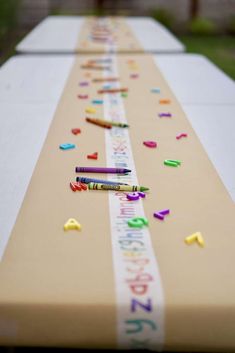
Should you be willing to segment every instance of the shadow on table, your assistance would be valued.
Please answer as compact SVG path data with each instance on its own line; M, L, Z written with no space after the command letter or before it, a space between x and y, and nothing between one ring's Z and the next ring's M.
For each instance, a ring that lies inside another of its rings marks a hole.
M0 353L89 353L94 352L94 349L86 349L66 348L46 347L1 347L0 345ZM103 349L97 349L96 352L117 353L118 351L119 350ZM120 353L129 353L132 351L128 350L120 350ZM142 349L138 351L145 352L151 352L148 350L142 350ZM174 353L172 352L166 351L165 353ZM183 352L186 353L193 353L191 352ZM203 353L205 352L201 352L199 353Z

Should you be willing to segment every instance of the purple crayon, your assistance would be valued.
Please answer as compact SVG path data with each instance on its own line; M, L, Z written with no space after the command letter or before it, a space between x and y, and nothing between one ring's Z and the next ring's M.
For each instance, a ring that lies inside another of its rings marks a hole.
M172 116L171 113L159 113L158 116L161 117L171 117Z
M97 173L108 173L125 174L131 172L131 170L130 169L120 168L115 168L97 167L76 167L75 170L78 174L80 172Z

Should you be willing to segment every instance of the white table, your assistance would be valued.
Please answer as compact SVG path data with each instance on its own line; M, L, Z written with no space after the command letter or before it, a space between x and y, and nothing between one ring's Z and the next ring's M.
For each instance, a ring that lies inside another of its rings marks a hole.
M16 50L20 53L48 53L73 53L77 52L76 45L77 47L78 36L84 22L85 17L73 16L49 16L38 25L17 45ZM148 17L127 17L126 21L139 41L142 47L146 52L159 53L179 53L184 51L185 49L184 45L171 33L161 24Z
M45 56L41 57L35 56L12 57L0 70L0 164L1 168L0 175L0 235L0 245L6 243L18 213L42 147L68 75L74 60L74 56ZM234 202L235 199L235 83L203 57L198 55L183 54L169 56L165 55L155 58L157 63L187 115L200 140ZM194 71L196 66L197 72Z
M235 103L235 82L226 75L207 59L201 55L193 54L178 54L176 55L160 55L154 57L156 63L161 70L180 103L183 105L196 104L212 104L213 106L224 104L230 105ZM58 95L61 91L70 69L74 61L74 56L48 56L15 56L8 60L0 70L0 101L27 102L50 102L58 99Z
M179 55L173 55L155 56L155 61L163 73L168 83L178 99L183 104L213 104L214 106L222 104L235 104L235 82L230 78L210 61L203 56L195 54L181 54Z

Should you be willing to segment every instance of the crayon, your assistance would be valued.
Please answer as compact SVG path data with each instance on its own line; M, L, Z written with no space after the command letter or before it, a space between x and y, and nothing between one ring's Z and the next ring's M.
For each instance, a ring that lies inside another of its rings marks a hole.
M112 63L112 59L110 58L102 58L100 59L90 60L86 63L89 64L105 63Z
M121 127L126 128L124 127L129 127L129 125L127 124L122 123L118 122L105 120L101 119L95 119L98 121L112 125L112 126Z
M76 177L76 181L79 182L86 184L88 184L92 182L95 183L107 184L112 185L127 185L129 184L118 182L117 180L116 182L114 181L104 180L92 178L82 177L77 176L79 177Z
M105 78L94 78L92 81L96 83L103 82L114 82L119 80L119 78L109 77Z
M83 69L87 69L102 70L110 70L110 67L101 66L90 64L86 65L81 65L81 68Z
M110 185L98 183L94 183L92 182L88 184L89 191L90 190L104 190L123 191L133 191L131 192L140 191L142 192L150 190L149 189L149 188L141 186L131 185Z
M104 128L111 129L112 127L112 125L107 123L103 123L99 121L96 120L98 119L94 119L86 117L86 121L93 124L97 125Z
M129 90L126 88L117 88L113 89L106 89L98 90L98 94L111 93L127 92Z
M117 168L99 167L76 167L75 170L77 173L82 172L100 173L107 173L125 174L131 172L131 170L129 169L121 168Z

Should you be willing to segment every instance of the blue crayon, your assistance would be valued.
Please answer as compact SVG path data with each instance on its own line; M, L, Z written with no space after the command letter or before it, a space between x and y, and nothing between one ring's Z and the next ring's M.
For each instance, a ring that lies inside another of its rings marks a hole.
M79 182L86 184L88 184L92 182L97 183L101 183L111 185L127 185L129 184L118 182L117 180L117 182L105 180L96 179L92 178L82 177L77 176L79 177L76 177L76 181Z

